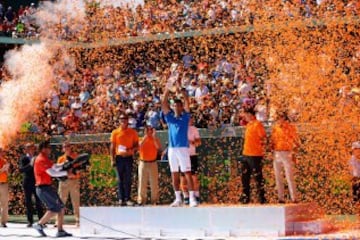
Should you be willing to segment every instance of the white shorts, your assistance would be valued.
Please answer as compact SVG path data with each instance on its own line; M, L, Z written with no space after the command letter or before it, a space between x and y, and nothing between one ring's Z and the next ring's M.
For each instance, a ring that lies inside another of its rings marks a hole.
M174 148L169 148L168 151L168 156L170 168L171 173L172 172L179 172L179 167L181 172L185 173L186 172L190 172L191 170L191 163L190 159L189 148L185 147L178 147Z

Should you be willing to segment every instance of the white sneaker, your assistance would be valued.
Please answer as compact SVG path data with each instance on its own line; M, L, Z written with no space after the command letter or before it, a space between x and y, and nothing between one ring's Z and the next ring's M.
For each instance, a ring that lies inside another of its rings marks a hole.
M195 200L190 200L190 202L189 206L192 207L197 207L198 206L198 202L194 199Z
M174 202L170 204L170 207L181 207L182 205L182 201L180 200L175 200Z

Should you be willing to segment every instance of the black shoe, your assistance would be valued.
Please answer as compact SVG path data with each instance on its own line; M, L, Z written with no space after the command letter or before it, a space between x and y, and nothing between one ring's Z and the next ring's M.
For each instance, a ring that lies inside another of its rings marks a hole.
M28 223L26 227L29 228L31 228L33 224L32 223Z
M63 230L59 231L58 231L56 235L56 237L69 237L74 236L72 234L67 232Z
M6 228L7 228L7 227L6 223L2 223L1 226L1 227Z
M285 201L283 200L279 200L278 203L281 204L285 204Z
M184 203L185 205L189 205L190 203L189 197L185 197L184 199Z
M47 236L44 231L43 228L44 228L43 225L36 223L38 224L34 224L33 227L33 228L37 230L41 236L46 237Z

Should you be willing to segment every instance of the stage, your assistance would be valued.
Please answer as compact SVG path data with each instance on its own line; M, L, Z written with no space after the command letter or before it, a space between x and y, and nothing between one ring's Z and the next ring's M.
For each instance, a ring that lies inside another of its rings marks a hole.
M78 227L68 224L64 226L65 230L73 234L73 237L67 237L66 240L78 240L82 239L101 240L109 239L114 240L157 240L155 239L164 240L183 240L188 239L195 240L193 239L220 240L236 239L243 240L301 240L334 239L351 240L360 238L360 232L359 228L345 229L323 234L298 235L286 236L252 236L230 237L203 237L199 238L189 237L185 237L186 233L180 234L176 237L159 237L153 238L139 237L128 235L127 236L123 230L121 235L119 232L111 234L103 234L99 233L95 234L85 232ZM6 225L9 227L0 229L0 239L11 240L21 239L28 240L35 240L40 238L46 240L54 239L57 230L50 223L45 231L48 237L40 237L38 232L35 229L27 228L25 223L15 223L11 222ZM94 226L99 227L99 224L93 223Z
M94 236L113 237L156 238L223 238L221 239L248 237L262 237L273 238L302 235L316 235L330 233L337 230L336 224L324 216L322 209L316 203L302 203L298 204L232 205L201 205L195 208L185 207L179 207L175 208L166 206L117 207L119 206L101 207L81 207L80 212L80 235L85 235L90 234Z

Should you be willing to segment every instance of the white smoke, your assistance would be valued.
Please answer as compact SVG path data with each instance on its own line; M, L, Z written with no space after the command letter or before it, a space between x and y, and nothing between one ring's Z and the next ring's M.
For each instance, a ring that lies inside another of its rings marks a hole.
M21 47L19 50L11 50L5 54L5 66L11 75L13 80L2 83L0 90L0 97L1 101L0 112L0 147L6 146L16 135L20 129L21 125L26 121L31 114L36 114L34 111L44 98L46 98L54 80L52 68L50 61L53 55L53 51L49 51L50 48L44 44L38 44L30 46L26 45Z
M82 0L62 0L54 2L45 1L41 3L35 17L36 17L36 21L38 25L43 26L49 26L49 24L57 24L62 23L65 21L72 21L70 20L83 21L85 18L86 3Z

